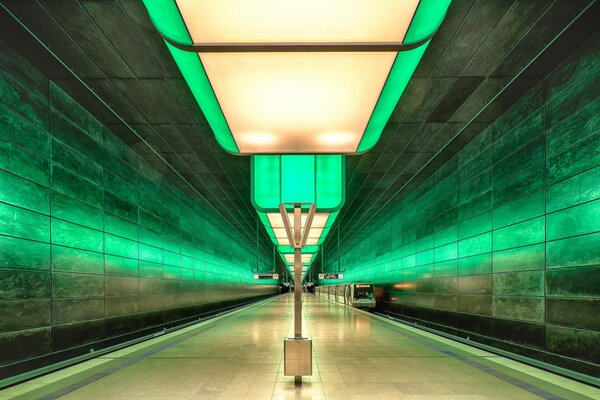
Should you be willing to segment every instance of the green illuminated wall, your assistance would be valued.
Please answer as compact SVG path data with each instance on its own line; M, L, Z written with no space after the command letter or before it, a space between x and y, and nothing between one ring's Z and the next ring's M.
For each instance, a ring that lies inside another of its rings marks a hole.
M0 378L15 374L135 337L143 332L276 292L275 282L259 286L252 278L256 257L254 245L247 242L209 208L198 205L179 191L62 91L1 41L0 44ZM261 265L261 270L270 270L271 265ZM261 260L272 262L271 255Z
M434 328L595 376L600 375L600 56L596 37L591 39L432 176L368 229L368 239L358 243L343 243L341 263L347 281L370 281L384 289L379 309ZM337 250L333 248L326 254L325 271L337 271Z

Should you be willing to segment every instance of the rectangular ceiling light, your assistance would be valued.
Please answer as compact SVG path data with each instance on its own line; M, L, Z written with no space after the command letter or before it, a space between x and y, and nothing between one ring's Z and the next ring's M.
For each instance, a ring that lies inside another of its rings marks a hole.
M291 247L284 227L282 227L282 222L279 214L258 212L259 218L265 227L274 244L281 246L282 249L290 249L290 253L294 251ZM334 222L337 216L338 212L332 213L320 213L317 223L313 223L306 244L308 246L312 246L310 252L315 253L318 251L318 245L321 245ZM327 219L325 223L322 222L327 214ZM271 224L275 224L275 229Z
M277 53L209 53L200 55L200 59L206 71L240 153L250 154L265 153L355 153L358 147L396 56L394 52L305 52Z
M234 154L332 153L336 154L364 152L374 146L431 38L443 19L450 0L387 0L359 1L331 0L255 0L249 1L227 0L144 0L152 21L162 35L221 145Z
M239 53L199 53L200 58L236 143L241 153L355 153L396 56L395 52L269 52ZM419 0L381 0L373 2L324 1L320 0L295 1L177 0L178 6L194 43L306 43L353 42L402 42Z
M287 268L291 271L289 272L294 272L295 270L296 269L292 266L290 266ZM307 271L309 267L307 266L303 266L302 269L303 272Z
M306 263L310 263L314 255L312 254L302 254L301 257L301 262ZM286 261L286 262L293 263L294 261L294 254L285 254L284 257Z
M177 0L177 4L190 34L194 42L211 43L282 43L345 42L401 42L404 38L419 2L418 0L384 0L362 1L332 0L256 0L250 1L228 0Z
M283 203L303 202L317 204L317 213L338 211L343 205L345 198L345 157L341 155L295 155L256 155L251 157L251 200L253 204L259 211L279 213L279 205Z
M326 224L329 217L329 213L315 213L313 220L311 224L311 228L323 228ZM272 228L285 228L281 214L275 213L266 213ZM301 228L303 229L306 223L307 217L307 213L301 213ZM292 230L294 230L295 224L294 218L290 217L290 222Z

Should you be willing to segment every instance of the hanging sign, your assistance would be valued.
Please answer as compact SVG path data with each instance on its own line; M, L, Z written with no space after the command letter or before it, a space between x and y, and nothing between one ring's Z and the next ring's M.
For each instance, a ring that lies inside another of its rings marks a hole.
M275 280L279 279L279 274L275 273L276 274L266 274L262 273L264 274L255 274L253 275L255 280Z
M329 273L327 274L319 274L318 276L320 280L323 279L344 279L344 274L336 274Z

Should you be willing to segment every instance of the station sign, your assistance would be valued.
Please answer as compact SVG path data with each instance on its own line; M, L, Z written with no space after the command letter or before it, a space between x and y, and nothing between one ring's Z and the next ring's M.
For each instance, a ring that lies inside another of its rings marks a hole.
M319 274L318 277L320 280L323 279L344 279L344 274L334 274L331 273L327 274Z
M255 274L253 275L255 280L275 280L279 279L279 274L275 273L276 274Z

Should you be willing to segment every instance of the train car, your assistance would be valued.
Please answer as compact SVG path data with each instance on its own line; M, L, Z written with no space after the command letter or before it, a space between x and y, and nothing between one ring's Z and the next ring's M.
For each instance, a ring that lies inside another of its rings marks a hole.
M350 283L352 284L346 285L344 299L344 303L353 307L358 308L374 308L376 304L374 289L374 285L367 283Z
M351 283L349 284L335 285L321 286L316 288L316 294L336 302L357 308L373 308L376 306L375 293L375 289L373 285L369 283Z

